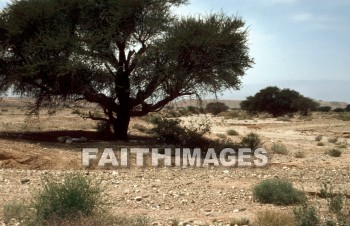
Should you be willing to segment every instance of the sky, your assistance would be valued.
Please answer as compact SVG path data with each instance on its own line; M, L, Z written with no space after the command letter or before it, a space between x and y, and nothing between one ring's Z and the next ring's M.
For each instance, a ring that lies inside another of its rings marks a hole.
M224 92L220 99L245 99L248 95L253 95L261 89L270 86L277 86L281 88L290 88L298 91L302 94L317 100L334 101L344 101L350 103L350 57L350 0L190 0L188 5L175 9L176 13L182 16L195 15L203 15L222 12L231 16L238 16L244 19L249 32L248 40L250 51L250 56L254 59L255 63L252 68L248 70L242 80L241 90ZM7 0L0 0L0 8L5 7Z
M249 39L250 54L254 59L255 63L252 69L249 69L243 78L241 90L224 93L222 99L243 99L250 95L254 95L257 91L268 86L275 86L294 89L307 96L328 101L345 101L350 103L350 22L350 0L206 0L191 0L190 4L176 10L178 14L185 15L204 14L222 12L228 15L238 16L244 19L249 30Z

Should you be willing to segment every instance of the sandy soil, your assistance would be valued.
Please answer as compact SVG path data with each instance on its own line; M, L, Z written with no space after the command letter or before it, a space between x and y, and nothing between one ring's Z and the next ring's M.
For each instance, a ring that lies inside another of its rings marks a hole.
M43 116L39 119L28 120L21 109L8 107L0 113L0 220L3 205L16 201L28 201L33 191L40 186L42 176L63 174L68 171L81 171L102 182L105 189L104 195L105 203L114 215L141 215L150 217L155 225L165 225L172 219L199 225L213 224L211 222L228 222L232 219L246 217L252 220L260 210L272 209L292 213L293 206L284 206L262 205L252 199L252 187L263 179L276 177L290 180L298 188L307 192L310 202L318 206L321 213L327 211L325 201L317 196L323 182L331 181L337 191L350 192L350 122L337 120L332 114L321 115L317 114L307 118L296 117L288 120L269 118L237 119L226 119L222 117L195 116L183 118L184 121L196 121L201 117L205 117L212 125L211 138L221 136L229 129L234 129L239 133L239 137L230 137L234 140L238 140L250 132L258 133L264 141L263 147L268 151L270 158L269 166L263 168L249 167L235 167L231 168L217 167L192 168L166 167L137 167L133 164L128 168L101 169L97 167L83 168L81 149L87 147L105 148L130 147L154 147L154 140L147 138L144 134L133 128L133 124L141 124L149 128L150 124L140 119L133 120L130 131L132 139L129 143L100 140L94 133L94 122L83 119L66 111L54 116ZM59 135L85 136L90 140L82 143L65 144L55 141ZM270 149L273 143L283 143L289 150L288 155L273 154ZM335 147L342 151L342 156L338 158L328 156L324 152ZM317 135L322 135L323 147L314 140ZM305 157L297 159L294 155L298 152L303 152ZM329 143L328 138L338 137L337 143Z

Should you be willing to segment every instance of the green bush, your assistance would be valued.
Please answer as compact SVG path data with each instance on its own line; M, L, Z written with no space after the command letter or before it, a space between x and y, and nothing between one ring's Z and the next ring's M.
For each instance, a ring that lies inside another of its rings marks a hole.
M315 208L315 207L309 205L305 203L299 208L295 208L293 211L295 216L296 222L296 226L315 226L319 225L320 221L319 217Z
M210 126L207 122L191 123L191 126L187 127L181 125L181 120L177 119L166 119L158 118L155 123L155 127L151 130L154 135L162 142L169 144L179 145L190 148L198 148L207 149L211 141L203 136L210 131Z
M316 110L319 104L313 100L309 98L303 96L296 91L288 89L281 89L275 86L273 87L268 87L261 90L253 96L250 96L245 100L240 103L241 109L248 111L250 113L254 113L265 112L271 114L275 117L284 115L288 113L292 113L299 112L305 116L309 114L310 110Z
M67 174L62 178L59 177L55 178L45 178L43 188L34 196L33 207L35 210L36 215L35 219L40 222L49 220L54 218L65 219L73 219L80 216L92 216L98 209L100 204L101 190L99 186L86 177L79 174Z
M325 153L328 155L332 157L340 157L342 153L340 150L336 149L332 149L330 150L329 150Z
M305 196L303 192L298 190L294 188L290 182L284 180L278 179L268 179L264 180L254 187L253 191L253 195L256 200L262 203L269 203L277 205L288 205L302 203L305 201Z
M274 152L272 153L286 155L288 154L288 150L285 145L281 144L278 144L274 143L271 148L271 150Z
M254 133L249 133L249 134L242 138L241 145L244 148L251 148L249 149L254 150L260 147L262 144L261 140L258 134Z
M232 129L230 129L227 131L227 135L232 136L238 136L239 134L236 130Z
M350 204L348 199L346 195L341 193L335 193L333 190L333 185L330 183L323 183L323 185L321 188L320 192L320 196L321 198L325 198L327 200L328 208L331 214L330 217L332 218L327 220L327 224L325 225L342 225L346 226L350 225ZM335 215L336 219L333 219Z

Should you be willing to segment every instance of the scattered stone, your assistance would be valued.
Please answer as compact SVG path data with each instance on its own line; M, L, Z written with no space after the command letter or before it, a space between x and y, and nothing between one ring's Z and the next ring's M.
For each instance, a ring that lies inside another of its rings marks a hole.
M23 184L25 184L30 182L30 179L26 178L24 178L19 181Z
M136 202L137 201L141 201L143 198L140 196L136 196L138 197L135 197Z

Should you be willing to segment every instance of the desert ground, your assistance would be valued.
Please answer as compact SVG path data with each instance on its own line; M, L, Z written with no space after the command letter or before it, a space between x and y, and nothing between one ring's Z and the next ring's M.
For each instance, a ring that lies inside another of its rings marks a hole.
M137 129L136 124L151 128L151 124L141 117L132 120L129 132L131 137L129 142L119 142L102 139L95 134L96 122L83 118L76 114L71 114L73 109L67 109L50 116L44 113L38 117L28 117L25 113L25 105L22 100L6 99L0 103L0 225L4 225L2 209L7 203L20 202L29 202L33 193L41 184L41 177L49 175L60 175L66 172L79 171L101 182L104 188L105 204L113 215L130 216L141 216L149 218L152 225L170 225L175 220L182 225L225 225L233 219L248 218L252 223L259 212L266 210L274 210L292 214L294 206L277 206L269 204L261 204L255 201L252 195L252 187L266 178L280 178L290 180L295 187L306 192L309 202L316 206L321 215L328 212L325 200L318 196L322 183L332 183L336 191L350 194L350 121L339 120L337 113L315 113L307 117L296 116L289 118L272 118L265 115L244 117L239 116L230 118L221 116L199 115L180 117L184 122L192 122L198 120L208 120L211 126L210 138L225 137L237 141L250 132L258 133L263 141L262 147L268 151L269 163L266 167L204 167L200 168L188 167L137 167L133 164L127 168L110 167L103 169L96 166L82 167L82 148L94 147L99 149L125 147L155 147L157 140ZM85 137L89 139L85 142L61 143L57 141L58 136ZM275 143L283 144L289 150L286 155L272 153L271 146ZM333 148L343 151L341 157L332 157L324 153ZM230 136L225 133L229 128L238 131L239 136ZM320 141L314 140L319 135Z

